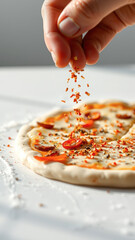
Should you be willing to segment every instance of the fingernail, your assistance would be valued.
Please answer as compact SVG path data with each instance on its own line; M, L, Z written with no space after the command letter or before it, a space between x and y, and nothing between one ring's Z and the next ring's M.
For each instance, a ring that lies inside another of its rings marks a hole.
M64 35L68 37L72 37L74 35L79 31L80 27L76 24L72 18L68 17L66 18L61 22L59 24L59 29L62 33Z
M57 59L56 56L52 50L51 52L52 58L55 64L57 63Z
M71 60L69 63L70 68L72 68L73 70L73 66Z

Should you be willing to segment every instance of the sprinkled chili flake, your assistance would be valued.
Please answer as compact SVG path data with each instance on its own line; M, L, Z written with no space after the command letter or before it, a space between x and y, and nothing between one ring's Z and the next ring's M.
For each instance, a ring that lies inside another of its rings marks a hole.
M43 134L40 132L37 134L40 136Z
M66 103L66 101L65 100L61 100L61 102Z
M121 132L117 129L115 130L114 131L114 132L116 135Z
M10 140L13 138L9 137L7 138Z
M124 152L128 152L128 148L124 148L123 151Z
M75 96L75 94L73 94L69 97L71 98Z
M80 109L76 109L78 108L74 109L74 110L77 115L81 115L81 113Z
M69 71L71 75L70 78L67 79L67 83L71 80L69 79L73 79L75 83L78 81L78 76L80 73L81 72L85 71L82 69L83 70L79 70L79 68L76 68L73 70L70 69ZM80 100L81 102L81 95L78 91L77 94L76 92L74 96L73 93L70 97L70 98L75 97L73 100L74 103L75 101L76 105ZM89 96L90 94L90 93L86 91L85 94ZM85 78L82 74L80 77L84 79L85 79ZM70 89L68 88L66 88L65 91L66 92ZM74 60L77 60L77 56L76 57L75 55ZM78 88L82 87L80 86L82 85L78 84ZM72 87L71 92L74 92L74 88L73 89ZM61 100L61 102L65 103L65 100ZM87 87L89 87L89 85L87 82Z
M9 143L7 146L8 147L10 147Z
M75 56L74 59L75 61L78 60L77 56Z
M85 90L85 94L88 96L90 96L90 93L86 91Z
M117 121L117 124L116 122L117 127L122 128L123 126L123 124Z

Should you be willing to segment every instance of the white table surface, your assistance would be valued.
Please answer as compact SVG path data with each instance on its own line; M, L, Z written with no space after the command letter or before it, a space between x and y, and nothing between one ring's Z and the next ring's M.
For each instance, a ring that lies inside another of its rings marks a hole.
M0 240L40 240L44 239L48 240L55 239L62 240L71 239L88 239L97 240L102 239L106 240L111 239L121 240L126 239L135 239L135 190L84 187L72 185L44 178L35 174L20 163L14 154L14 140L21 125L27 122L33 118L55 107L66 106L59 101L66 98L68 106L72 104L68 100L68 94L64 93L66 85L66 80L69 76L68 69L44 68L25 68L15 69L4 68L0 70L0 162ZM135 101L135 66L126 66L124 67L118 67L102 68L92 67L86 68L85 73L86 80L79 80L83 83L89 82L91 95L90 98L82 97L83 100L118 99L131 101ZM12 147L6 147L9 143ZM10 141L8 137L12 138Z

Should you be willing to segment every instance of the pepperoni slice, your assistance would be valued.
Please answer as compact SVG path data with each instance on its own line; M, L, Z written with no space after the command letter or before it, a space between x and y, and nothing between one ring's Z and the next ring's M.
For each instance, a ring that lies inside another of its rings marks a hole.
M116 117L120 119L130 119L131 117L131 115L125 114L116 114Z
M94 123L94 121L92 120L88 120L86 121L85 122L85 123L81 125L83 128L88 128L88 129L92 127Z
M52 150L56 147L52 146L46 146L38 144L35 144L34 146L37 150L42 151L47 151Z
M37 122L38 125L44 128L49 129L51 129L55 126L53 124L49 124L40 122Z
M98 120L102 117L101 116L100 112L87 112L86 114L85 112L85 117L88 117L86 118L96 121L94 120Z
M78 138L72 138L68 140L64 142L63 142L62 146L66 149L71 150L79 147L82 143L83 142L82 139Z
M65 154L60 154L62 155L54 156L50 156L44 157L46 156L42 157L38 156L34 156L35 159L37 160L45 163L54 162L66 163L67 159L67 155Z

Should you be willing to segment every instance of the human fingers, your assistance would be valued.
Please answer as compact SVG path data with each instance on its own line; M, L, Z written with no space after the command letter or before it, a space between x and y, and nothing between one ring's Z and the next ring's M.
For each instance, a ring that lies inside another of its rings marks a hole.
M74 0L69 3L63 10L60 15L58 21L58 25L59 29L63 35L70 38L79 36L83 33L93 28L104 18L112 12L121 7L129 3L129 0L101 0Z
M61 0L63 1L55 0L46 0L43 5L42 8L43 27L44 33L44 37L46 45L48 49L51 53L56 66L61 67L65 67L69 62L71 58L71 52L69 43L67 39L63 36L60 33L57 26L57 21L60 14L64 7L68 4L70 0Z
M106 17L94 28L88 32L85 36L83 40L83 46L86 58L87 64L94 64L98 61L99 57L99 53L105 48L118 32L122 31L127 26L135 24L135 4L131 4L123 7L110 14Z
M70 40L71 57L70 63L71 67L75 70L80 70L84 68L86 64L86 59L83 48L82 47L82 36L75 38Z

